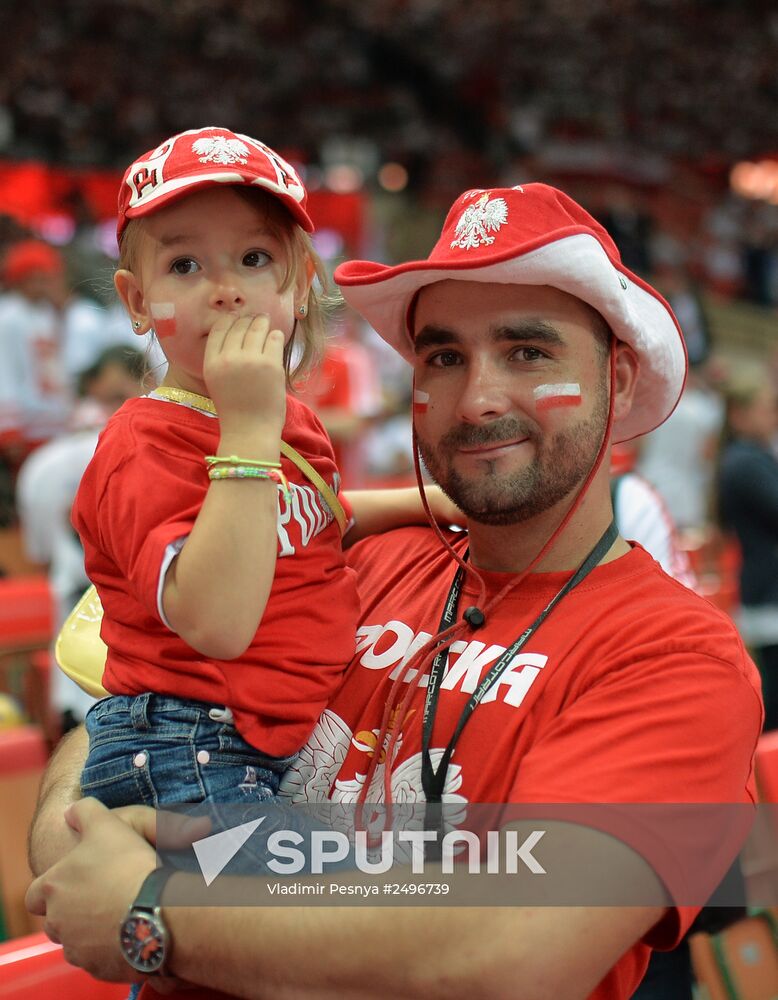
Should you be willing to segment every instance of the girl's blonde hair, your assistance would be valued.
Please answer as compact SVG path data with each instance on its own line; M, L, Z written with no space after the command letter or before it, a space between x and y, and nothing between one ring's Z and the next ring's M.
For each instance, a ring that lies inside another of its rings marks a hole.
M295 281L301 268L313 267L314 277L307 300L307 311L305 317L296 316L293 336L285 348L284 357L287 384L289 388L304 378L320 361L325 344L325 326L328 316L343 303L339 293L330 290L329 281L323 262L315 250L309 235L297 225L283 206L271 195L260 189L234 184L230 189L238 196L265 214L265 222L284 247L288 264L279 292L286 291ZM144 235L142 218L129 220L120 240L118 268L130 271L137 276L141 245Z

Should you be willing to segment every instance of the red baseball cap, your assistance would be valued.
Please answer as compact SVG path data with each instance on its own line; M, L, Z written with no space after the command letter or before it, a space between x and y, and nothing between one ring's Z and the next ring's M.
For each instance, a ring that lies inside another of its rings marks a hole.
M605 229L571 197L546 184L534 183L508 188L466 190L454 203L444 223L441 237L426 259L391 266L367 261L343 262L333 273L347 303L363 316L387 343L413 364L414 354L408 316L415 297L424 286L445 280L553 286L589 304L600 313L618 339L631 345L641 364L631 413L615 423L613 441L627 440L653 430L671 414L680 396L686 377L686 351L678 323L665 298L621 263L619 252Z
M21 241L13 245L7 252L3 261L2 272L4 281L9 285L15 285L26 278L30 273L43 273L53 275L58 275L64 273L64 265L60 253L51 245L43 241L30 239Z
M256 139L217 126L186 131L173 136L135 161L125 172L119 192L118 207L117 239L121 237L128 220L146 215L171 202L196 190L220 184L238 184L253 185L268 191L282 203L302 229L309 233L314 232L314 226L306 211L307 193L298 175L292 166L271 148Z

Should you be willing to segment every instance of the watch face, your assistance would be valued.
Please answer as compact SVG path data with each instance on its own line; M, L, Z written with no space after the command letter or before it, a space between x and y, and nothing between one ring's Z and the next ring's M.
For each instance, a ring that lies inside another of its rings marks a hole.
M159 923L152 918L139 915L131 915L123 923L120 936L121 946L126 959L136 970L146 973L156 973L163 964L165 956L165 934Z

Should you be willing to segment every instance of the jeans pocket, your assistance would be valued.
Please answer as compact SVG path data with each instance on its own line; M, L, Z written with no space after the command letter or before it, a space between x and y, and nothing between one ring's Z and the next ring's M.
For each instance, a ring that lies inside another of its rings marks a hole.
M81 794L85 797L94 797L109 808L135 804L140 804L155 807L158 803L148 766L148 758L141 764L138 754L127 753L118 755L114 760L91 764L87 763L82 772L80 780Z
M138 741L123 747L101 744L91 751L81 777L82 794L97 797L107 805L145 804L156 808L188 803L200 803L206 798L206 790L200 775L201 765L197 759L195 747L188 741Z

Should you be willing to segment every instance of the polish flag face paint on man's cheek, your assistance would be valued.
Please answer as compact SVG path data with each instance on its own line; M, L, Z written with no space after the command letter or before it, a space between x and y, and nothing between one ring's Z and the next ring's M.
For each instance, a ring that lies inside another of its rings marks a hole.
M414 413L422 414L427 412L430 397L428 393L421 390L414 389L413 404Z
M565 407L575 407L580 405L582 400L579 383L562 383L560 384L546 384L536 387L533 392L537 411L554 408Z
M155 332L159 339L174 335L176 331L175 306L173 303L151 303L150 308Z

